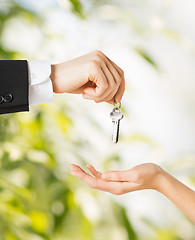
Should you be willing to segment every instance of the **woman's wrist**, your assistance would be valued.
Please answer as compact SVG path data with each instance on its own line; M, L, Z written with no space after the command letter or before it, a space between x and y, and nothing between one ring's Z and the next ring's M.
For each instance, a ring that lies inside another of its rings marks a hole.
M166 195L167 189L168 189L170 184L171 184L171 178L172 178L170 174L164 170L159 166L158 172L157 174L155 186L154 190L155 190L163 194L164 195Z
M156 165L156 170L154 179L153 186L152 188L157 191L162 193L162 191L163 191L167 176L168 173L164 170L158 165Z

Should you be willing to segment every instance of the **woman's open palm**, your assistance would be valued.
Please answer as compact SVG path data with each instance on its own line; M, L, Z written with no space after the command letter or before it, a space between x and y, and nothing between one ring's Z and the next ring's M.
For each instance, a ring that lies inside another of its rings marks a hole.
M146 163L134 167L128 170L124 171L112 171L101 173L96 170L92 165L87 165L87 169L90 171L93 176L87 173L81 168L77 165L71 164L70 166L71 170L71 174L79 178L84 182L91 188L92 188L112 193L112 194L119 195L134 191L145 189L154 189L158 186L157 181L158 173L161 169L158 165L151 163Z

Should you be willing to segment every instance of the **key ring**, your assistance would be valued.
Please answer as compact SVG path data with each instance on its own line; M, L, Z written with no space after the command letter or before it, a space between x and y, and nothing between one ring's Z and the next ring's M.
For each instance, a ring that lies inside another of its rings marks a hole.
M121 101L120 103L115 103L115 99L114 101L114 108L120 108L119 109L121 108ZM118 104L120 105L117 107L115 106Z

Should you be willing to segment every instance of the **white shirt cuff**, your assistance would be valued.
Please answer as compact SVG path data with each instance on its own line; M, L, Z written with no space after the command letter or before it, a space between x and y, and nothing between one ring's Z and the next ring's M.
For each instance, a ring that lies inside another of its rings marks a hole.
M53 102L53 90L52 83L50 78L51 70L51 66L49 61L28 61L29 82L29 105L33 105Z

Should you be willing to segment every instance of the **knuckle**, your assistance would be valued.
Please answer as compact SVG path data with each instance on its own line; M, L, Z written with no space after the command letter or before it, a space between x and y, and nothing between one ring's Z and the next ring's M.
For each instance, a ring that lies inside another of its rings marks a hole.
M120 75L123 76L124 76L124 72L123 69L119 68Z
M94 53L95 56L99 56L102 57L104 55L103 52L102 52L99 50L95 50Z
M102 59L100 55L95 55L94 58L95 61L100 64L102 61Z
M97 61L99 63L101 63L103 60L103 53L100 51L98 50L94 52L93 59Z
M90 68L91 68L95 70L99 68L100 67L100 63L96 60L98 59L94 59L92 60L91 60L90 64Z

